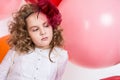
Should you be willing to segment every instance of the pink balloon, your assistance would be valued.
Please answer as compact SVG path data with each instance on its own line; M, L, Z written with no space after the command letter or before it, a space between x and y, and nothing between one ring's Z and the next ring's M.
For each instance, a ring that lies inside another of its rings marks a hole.
M63 25L65 39L65 43L66 49L68 49L70 57L70 60L73 62L86 67L98 68L102 67L106 67L114 65L119 63L120 61L120 1L118 0L64 0L59 7L59 8L61 11L63 18L62 27Z
M19 8L21 1L22 0L0 0L0 20L8 17L11 16L14 11Z

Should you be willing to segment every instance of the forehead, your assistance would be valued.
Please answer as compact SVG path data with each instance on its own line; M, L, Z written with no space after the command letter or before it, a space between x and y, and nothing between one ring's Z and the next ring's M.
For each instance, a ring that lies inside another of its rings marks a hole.
M36 12L37 13L33 13L26 18L26 21L31 23L32 21L32 24L34 20L35 21L46 22L47 20L47 19L46 15L41 12L40 13Z

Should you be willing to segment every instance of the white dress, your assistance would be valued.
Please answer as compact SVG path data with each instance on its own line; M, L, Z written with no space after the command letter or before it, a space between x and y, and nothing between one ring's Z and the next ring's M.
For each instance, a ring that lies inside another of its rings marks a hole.
M44 49L35 48L35 51L31 52L30 52L27 54L16 56L15 55L15 59L14 56L16 53L15 51L11 50L9 50L6 56L3 60L1 64L0 65L0 80L61 80L62 78L62 76L64 72L64 70L68 60L68 54L66 50L56 47L55 47L53 51L52 50L51 58L53 61L53 63L49 61L48 54L49 53L49 49L43 50ZM7 77L8 70L9 72L8 76ZM12 61L12 60L14 57L14 61ZM12 63L12 67L11 65ZM10 68L10 72L9 70Z

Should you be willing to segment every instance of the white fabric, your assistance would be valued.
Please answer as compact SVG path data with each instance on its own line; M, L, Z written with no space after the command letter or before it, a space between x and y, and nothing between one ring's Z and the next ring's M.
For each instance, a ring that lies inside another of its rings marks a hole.
M14 59L13 65L11 67L12 60L14 56L14 54L18 54L15 51L11 50L9 50L6 56L3 60L1 64L0 65L0 80L60 80L62 79L62 75L64 72L65 67L67 63L68 57L67 51L63 49L57 47L56 46L52 52L51 57L51 58L53 61L53 63L49 61L48 57L49 49L45 50L37 48L34 50L36 51L30 52L27 54L16 56ZM9 70L10 67L10 71L9 73L7 78L7 74Z

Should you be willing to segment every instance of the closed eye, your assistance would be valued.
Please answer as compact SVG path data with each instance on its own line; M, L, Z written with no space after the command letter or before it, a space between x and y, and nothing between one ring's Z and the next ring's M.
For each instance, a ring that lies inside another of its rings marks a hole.
M35 28L31 30L34 32L40 30L37 28Z
M46 22L44 23L43 24L44 27L49 27L50 25Z

